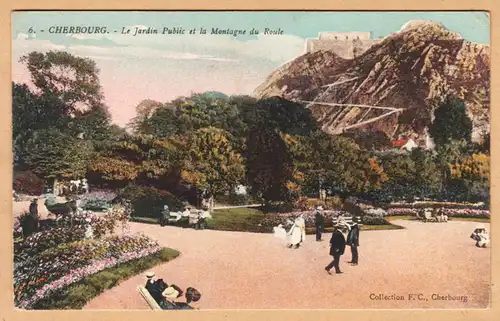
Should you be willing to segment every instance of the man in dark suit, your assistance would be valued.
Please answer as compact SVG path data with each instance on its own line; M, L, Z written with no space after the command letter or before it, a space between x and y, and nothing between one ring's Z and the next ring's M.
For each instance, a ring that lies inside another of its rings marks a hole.
M38 198L37 200L36 198L32 200L29 207L29 212L34 218L38 218Z
M360 219L359 217L354 217L353 219L353 223L354 223L349 232L347 238L347 243L351 248L352 258L350 262L347 263L352 263L352 265L357 265L358 263L358 256L359 238L359 233L360 229L359 225Z
M340 271L339 264L340 256L344 254L346 243L345 237L340 230L341 226L337 224L334 226L334 230L330 242L330 255L333 256L333 261L324 268L330 274L331 274L330 270L334 267L337 274L344 273Z
M323 228L324 226L324 217L322 213L323 212L323 208L320 206L318 206L316 212L315 218L316 236L316 241L321 241Z
M145 287L146 289L157 303L160 304L163 300L164 302L164 298L162 294L163 290L164 290L162 285L156 280L154 279L155 277L155 273L153 272L149 272L146 274L147 280Z

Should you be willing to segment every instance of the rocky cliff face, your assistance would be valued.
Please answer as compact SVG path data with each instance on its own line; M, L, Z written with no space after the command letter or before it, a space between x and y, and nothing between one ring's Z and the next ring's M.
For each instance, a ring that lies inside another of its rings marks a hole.
M479 142L484 134L489 133L490 56L489 46L466 41L458 34L448 30L441 24L423 21L410 21L398 32L387 37L380 43L373 46L362 55L352 60L343 59L328 51L309 53L299 57L270 74L266 81L255 90L255 95L260 98L279 96L292 100L393 107L404 110L379 118L391 110L372 108L320 105L312 103L308 105L324 130L333 133L340 133L347 130L381 131L393 139L399 136L411 136L422 139L431 121L435 105L449 95L455 95L464 100L468 108L469 115L473 121L473 139Z

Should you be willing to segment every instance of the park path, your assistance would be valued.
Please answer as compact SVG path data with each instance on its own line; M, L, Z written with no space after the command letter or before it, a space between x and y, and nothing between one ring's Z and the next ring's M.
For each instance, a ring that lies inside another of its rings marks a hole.
M349 247L341 260L341 268L345 274L328 275L323 268L332 259L328 254L328 235L324 235L325 242L316 242L313 236L308 236L304 245L299 249L288 249L270 234L261 234L188 229L136 223L130 223L131 232L141 232L159 241L161 245L181 250L181 256L170 262L155 267L153 271L167 282L176 284L183 288L192 286L200 290L203 298L194 305L203 310L209 309L352 308L482 308L488 307L490 276L490 249L478 249L469 237L477 223L461 221L451 221L447 223L425 223L413 221L396 221L407 228L403 230L379 231L362 231L360 237L360 264L355 267L346 264L350 259ZM84 309L148 309L147 305L135 288L146 281L143 275L136 275L90 301ZM467 302L444 300L432 300L432 294L459 296L467 296ZM380 294L404 296L404 300L376 300ZM427 301L408 300L409 293L423 294Z

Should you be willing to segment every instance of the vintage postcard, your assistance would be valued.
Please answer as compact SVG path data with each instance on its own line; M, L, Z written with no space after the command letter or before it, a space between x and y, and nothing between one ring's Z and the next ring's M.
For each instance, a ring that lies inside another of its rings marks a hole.
M13 304L17 310L105 310L352 309L489 309L491 299L490 150L490 15L483 11L359 11L13 11L11 27L12 100L12 136Z

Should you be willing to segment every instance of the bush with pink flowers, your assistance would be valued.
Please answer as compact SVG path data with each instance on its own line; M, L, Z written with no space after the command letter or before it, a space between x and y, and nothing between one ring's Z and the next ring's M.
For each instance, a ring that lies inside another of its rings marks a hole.
M315 217L316 211L312 211L302 211L283 213L272 213L266 214L265 218L260 222L261 225L268 228L271 228L280 224L286 225L288 220L293 220L301 215L303 215L307 227L315 227ZM348 212L339 210L326 210L322 212L325 219L325 227L329 227L333 225L334 218L335 220L339 215L350 216Z
M442 210L443 214L449 217L474 218L490 218L490 211L482 209L467 209L461 208L457 209L451 208L443 208ZM400 207L396 208L390 208L387 212L387 216L415 216L423 209L411 208L405 208Z

